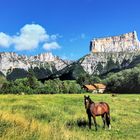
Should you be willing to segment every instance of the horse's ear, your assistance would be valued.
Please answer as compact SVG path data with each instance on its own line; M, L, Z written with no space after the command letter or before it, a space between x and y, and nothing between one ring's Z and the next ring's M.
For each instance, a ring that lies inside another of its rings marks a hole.
M84 95L84 98L86 98L86 95Z
M89 94L87 97L90 98Z

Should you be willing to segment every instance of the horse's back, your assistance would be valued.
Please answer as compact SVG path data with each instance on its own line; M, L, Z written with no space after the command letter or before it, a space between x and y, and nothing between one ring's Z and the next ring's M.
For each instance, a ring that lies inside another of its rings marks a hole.
M91 105L91 110L92 114L97 115L95 116L99 116L106 113L109 113L110 109L108 104L105 102L98 102L100 103L95 103L92 107Z
M108 104L109 103L103 102L99 102L99 104L109 110L110 108Z

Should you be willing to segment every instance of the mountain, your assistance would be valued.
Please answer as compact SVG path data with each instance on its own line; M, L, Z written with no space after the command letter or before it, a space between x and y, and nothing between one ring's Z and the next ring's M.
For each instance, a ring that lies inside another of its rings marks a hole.
M87 73L85 71L79 62L77 61L78 62L74 62L70 64L63 69L59 71L58 71L55 73L46 78L42 79L43 83L46 79L52 79L59 78L61 80L73 80L78 79L79 76Z
M93 53L91 51L91 53L83 57L77 61L67 66L63 69L53 74L49 77L47 79L61 78L59 79L64 80L68 79L69 80L76 79L81 75L85 74L96 75L105 75L109 73L110 72L117 72L122 70L125 69L134 67L140 63L140 52L133 52L129 53L125 52L113 52L107 53L103 52ZM44 80L46 80L45 78Z
M137 36L136 31L124 34L117 36L108 37L95 39L91 40L90 45L90 53L84 56L78 60L73 62L71 61L66 61L56 56L55 56L51 53L44 53L34 56L19 55L13 52L1 52L0 55L0 73L5 75L9 80L14 80L17 78L21 78L26 77L28 73L27 72L30 67L34 72L36 77L41 80L43 81L47 79L50 79L59 78L63 80L70 79L68 80L76 79L81 75L88 73L88 74L93 75L105 75L110 72L115 72L123 70L123 69L132 68L139 64L140 62L140 43Z
M132 32L131 32L123 34L116 36L112 36L100 38L97 38L90 41L90 51L95 53L98 52L110 52L108 53L113 52L128 52L139 51L140 49L140 43L138 39L137 33L138 32L134 31Z
M136 31L128 33L116 36L112 36L108 37L94 39L90 41L90 54L87 55L83 57L80 61L81 65L86 72L90 74L102 75L111 71L118 71L129 67L133 67L139 63L140 61L140 44Z
M34 56L18 55L17 53L11 52L1 52L0 55L0 72L7 76L9 80L14 80L17 78L22 78L27 76L27 72L29 68L32 68L34 70L35 74L38 79L41 78L46 77L62 69L71 63L70 61L65 61L56 56L52 55L52 53L45 53Z
M100 75L113 71L118 71L126 68L133 67L138 64L140 63L140 51L136 52L116 52L104 53L106 52L91 53L85 56L79 60L79 62L83 68L87 73L96 75Z
M43 80L50 79L59 78L62 80L70 79L68 80L76 79L81 75L88 73L88 74L93 75L102 75L106 74L110 72L120 71L124 69L135 67L136 65L140 63L140 51L136 51L134 52L101 52L91 53L81 58L77 61L73 62L69 61L65 61L56 56L53 56L52 53L39 54L39 55L29 57L25 55L19 55L15 53L11 53L7 52L3 53L0 53L0 70L1 74L3 73L7 78L9 80L14 80L18 78L22 78L27 76L27 72L29 68L32 68L34 72L36 77Z

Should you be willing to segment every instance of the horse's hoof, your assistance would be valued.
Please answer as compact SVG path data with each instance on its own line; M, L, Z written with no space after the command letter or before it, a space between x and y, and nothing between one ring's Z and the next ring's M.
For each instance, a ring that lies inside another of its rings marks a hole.
M111 125L109 125L109 130L111 130Z

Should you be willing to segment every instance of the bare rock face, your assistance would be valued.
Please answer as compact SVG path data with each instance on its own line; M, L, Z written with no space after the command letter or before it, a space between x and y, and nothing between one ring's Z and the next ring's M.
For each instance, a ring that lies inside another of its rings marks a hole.
M3 52L5 53L0 53L0 70L5 76L6 74L9 70L12 71L12 69L17 68L24 68L25 70L29 70L28 69L30 66L28 59L26 56L22 56L12 52L11 53L7 52Z
M93 39L90 44L90 51L94 53L99 52L131 52L140 50L140 43L138 39L136 31L132 32L124 34L117 36L107 37L103 38Z
M107 52L108 53L104 52L100 52L96 53L91 53L88 55L87 55L84 57L79 61L81 65L86 72L90 74L98 75L107 73L113 70L119 70L129 67L132 63L139 63L140 61L135 59L137 59L140 55L140 52L115 52L111 53ZM136 62L134 61L136 60L136 61Z
M90 43L90 49L91 53L87 55L80 60L81 65L86 72L90 74L96 74L98 75L106 73L112 70L121 69L128 67L136 58L136 57L140 55L140 43L137 36L137 34L134 30L134 32L132 32L124 34L117 36L108 37L104 38L93 39Z
M46 62L50 62L55 61L57 57L52 55L52 53L44 53L34 56L30 56L29 59L31 61L35 61Z
M67 66L70 62L71 61L66 61L61 59L57 56L55 56L51 53L50 52L48 53L44 53L34 56L29 57L30 62L34 63L33 64L33 67L36 67L38 65L45 67L46 64L50 64L51 65L49 66L54 66L58 72L60 70ZM50 68L51 71L51 67Z
M45 53L34 56L29 56L31 57L24 55L19 55L13 52L3 52L1 53L0 54L0 70L6 77L7 73L7 72L11 72L13 69L18 68L23 69L27 71L28 69L32 67L32 68L36 67L40 68L41 67L46 68L46 67L50 69L51 71L54 66L56 70L60 70L67 66L70 62L69 61L65 61L56 56L52 55L52 53Z

